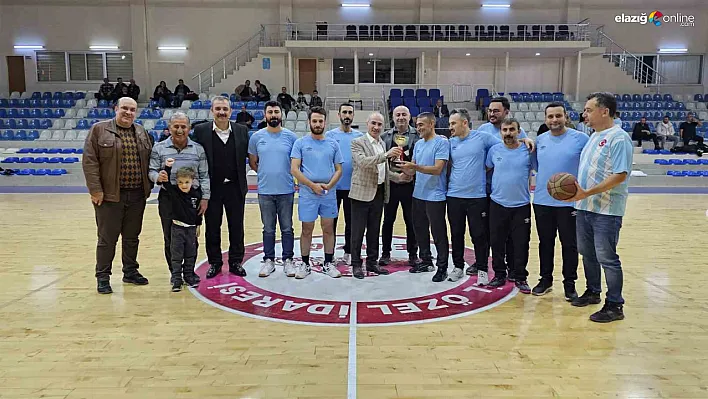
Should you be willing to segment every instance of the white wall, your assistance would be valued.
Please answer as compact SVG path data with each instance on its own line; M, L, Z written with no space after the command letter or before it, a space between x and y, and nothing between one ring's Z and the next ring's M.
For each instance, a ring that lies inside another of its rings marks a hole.
M293 16L292 21L296 23L312 23L318 21L326 21L330 24L381 24L385 23L396 24L413 24L418 23L420 11L418 7L376 8L344 8L339 6L331 7L326 6L324 7L293 7Z

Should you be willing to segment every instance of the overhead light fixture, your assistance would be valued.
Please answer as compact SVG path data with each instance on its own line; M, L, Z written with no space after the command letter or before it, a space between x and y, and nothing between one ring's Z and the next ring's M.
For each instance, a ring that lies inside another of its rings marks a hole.
M688 49L684 48L661 48L660 50L659 48L659 53L684 53L688 52Z
M110 45L93 45L89 47L92 50L118 50L119 48L118 46Z
M540 56L541 54L537 52L536 54L535 52L535 56Z
M45 49L44 48L44 46L40 45L14 45L14 49L31 50Z
M375 55L372 53L367 54L370 56L371 56Z
M468 56L472 55L469 53L464 54L467 56Z
M187 50L187 46L160 46L159 45L158 50L173 51Z
M494 8L507 9L511 7L511 5L509 4L482 4L482 7L485 8Z
M366 8L370 7L370 4L362 3L342 3L341 5L342 7L361 8Z
M339 69L344 69L344 67L343 66L339 66Z

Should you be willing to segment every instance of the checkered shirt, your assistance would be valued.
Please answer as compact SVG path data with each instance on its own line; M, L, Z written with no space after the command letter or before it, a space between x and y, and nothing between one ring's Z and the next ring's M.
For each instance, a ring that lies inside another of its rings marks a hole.
M136 135L134 127L127 129L117 126L117 130L122 144L120 176L120 188L127 189L143 188L141 164L137 143Z

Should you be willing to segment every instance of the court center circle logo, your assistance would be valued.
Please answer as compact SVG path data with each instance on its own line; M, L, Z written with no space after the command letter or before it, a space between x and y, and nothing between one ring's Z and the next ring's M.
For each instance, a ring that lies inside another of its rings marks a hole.
M205 260L195 268L202 281L198 288L189 290L201 300L220 309L245 316L267 320L310 325L347 326L353 323L362 326L378 326L420 323L438 321L477 313L499 305L516 295L518 291L512 283L498 288L476 286L477 276L466 276L455 282L448 281L437 283L431 281L433 273L410 274L405 238L394 236L391 255L392 263L386 267L390 272L389 276L369 274L362 280L352 278L351 267L340 261L336 264L343 277L334 279L322 273L321 265L324 256L322 237L313 237L310 258L313 273L301 280L287 277L283 271L282 263L278 262L275 272L266 278L258 277L263 255L262 243L246 245L243 266L247 272L246 278L228 273L228 253L223 254L224 268L219 276L206 280L205 275L210 265ZM344 237L337 236L335 258L343 255ZM465 260L467 264L474 264L474 252L469 248L465 248ZM299 240L295 239L295 260L300 260ZM276 254L282 253L279 241L276 245ZM431 245L433 253L435 258L435 248ZM452 258L449 262L452 269Z

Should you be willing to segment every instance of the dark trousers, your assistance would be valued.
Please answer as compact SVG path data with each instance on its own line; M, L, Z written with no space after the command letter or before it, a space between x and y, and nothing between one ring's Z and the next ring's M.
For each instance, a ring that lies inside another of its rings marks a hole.
M351 211L356 217L352 219L351 252L351 262L352 266L362 266L361 254L361 250L364 234L366 230L366 264L368 265L377 263L378 257L380 225L384 204L385 189L383 184L378 186L376 195L372 201L367 202L351 199Z
M691 140L693 140L697 142L697 144L702 145L704 141L703 137L701 137L697 135L690 135L684 134L683 140L684 146L688 146Z
M95 275L98 280L109 280L118 237L122 236L122 270L125 277L138 272L139 265L137 259L139 236L141 232L146 200L143 189L120 189L120 200L116 202L105 201L99 206L94 205L98 236L96 252L96 271Z
M576 226L576 210L572 207L555 207L540 205L534 205L534 210L536 225L539 241L540 279L550 283L553 281L554 261L554 250L557 231L562 247L562 266L563 282L573 284L577 281L578 257Z
M641 147L642 145L642 141L651 139L654 143L655 147L659 147L658 136L654 133L650 133L640 132L635 134L634 134L632 138L638 141L638 146Z
M343 249L345 254L351 254L351 232L352 228L351 213L351 200L348 198L350 190L336 190L337 202L337 208L339 213L340 207L343 203L345 225L344 240L345 241ZM334 221L334 234L336 238L337 225L338 221L338 216Z
M509 235L505 247L505 256L507 275L513 275L514 267L513 263L514 255L514 246L512 241L512 237L513 236ZM494 249L492 245L490 234L490 219L491 218L487 217L487 224L486 228L487 240L489 244L489 248L493 258L493 253ZM482 264L477 264L478 267L481 267L481 270L488 271L488 264L480 265ZM487 196L487 202L490 207L492 201L490 196Z
M222 183L215 183L212 180L211 195L205 216L206 232L206 249L208 261L211 265L223 265L221 249L221 229L223 214L225 208L229 237L229 246L228 261L229 265L242 262L244 255L244 218L245 196L241 191L238 182Z
M158 212L161 220L161 224L163 235L164 249L164 253L168 268L169 271L172 272L172 251L171 247L172 235L172 227L173 225L171 216L169 214L169 205L167 195L165 190L160 190L158 196ZM198 253L199 244L197 239L196 244L195 252Z
M464 268L465 235L468 224L474 246L475 256L475 263L478 267L478 269L487 270L488 259L489 255L489 246L487 233L489 206L487 198L461 198L447 197L447 212L450 225L452 248L452 255L454 267Z
M197 253L197 238L196 233L197 227L185 227L176 225L173 223L171 227L171 283L182 281L182 275L190 275L194 274L194 270Z
M409 257L416 257L418 250L415 238L412 217L413 183L400 184L394 183L390 183L390 191L389 202L385 205L382 229L382 256L390 255L392 248L392 240L394 224L397 216L399 202L401 206L406 230L406 244Z
M412 203L413 221L416 240L420 249L420 257L423 263L432 264L432 256L430 248L430 232L432 234L437 253L437 260L436 265L438 269L447 270L448 265L449 249L448 231L446 220L446 201L425 201L413 198Z
M531 230L531 208L530 204L519 207L511 208L504 207L491 200L489 213L490 221L490 233L492 248L493 269L495 273L495 277L500 276L507 277L507 267L504 261L506 253L507 240L511 236L514 254L512 260L514 277L520 281L526 280L528 273L526 268L529 254L529 245Z

